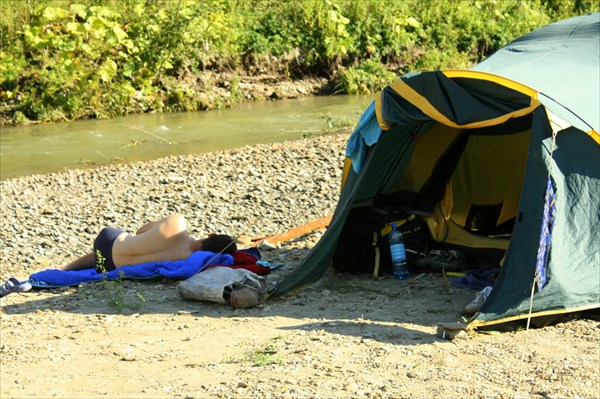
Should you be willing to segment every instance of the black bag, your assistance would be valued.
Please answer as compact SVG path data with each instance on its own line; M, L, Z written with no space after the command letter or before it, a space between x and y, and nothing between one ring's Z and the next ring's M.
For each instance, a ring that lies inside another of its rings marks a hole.
M366 207L361 207L351 210L339 239L337 248L333 258L333 267L340 272L365 273L373 273L376 278L381 273L392 273L391 258L388 239L392 223L396 223L397 227L403 234L405 244L408 267L413 270L417 260L426 252L429 235L428 226L422 218L401 212L388 212L378 208Z

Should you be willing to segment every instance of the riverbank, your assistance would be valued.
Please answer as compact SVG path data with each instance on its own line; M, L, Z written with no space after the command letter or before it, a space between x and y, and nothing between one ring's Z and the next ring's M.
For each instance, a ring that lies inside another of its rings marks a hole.
M306 79L328 79L328 93L367 94L379 91L398 76L411 71L467 68L479 62L512 40L553 21L598 11L598 2L586 1L541 2L533 0L514 2L457 2L304 0L289 3L268 1L258 3L227 0L216 2L157 2L133 3L114 0L99 0L91 4L59 0L38 0L34 2L0 2L0 117L0 126L111 118L132 114L195 111L228 106L252 98L285 96L286 89L251 93L247 86L267 79L272 87ZM232 76L221 80L220 74Z
M183 300L176 291L174 281L122 282L124 306L120 309L110 305L113 295L99 284L10 295L1 299L0 397L23 398L71 397L148 398L328 398L332 397L409 398L453 397L462 398L596 398L600 388L598 363L600 330L598 321L582 319L527 331L469 335L451 342L436 337L436 324L461 321L460 311L474 292L449 286L441 275L420 275L403 282L389 278L374 280L368 276L339 275L329 272L318 283L250 309L232 309L227 306ZM201 236L211 232L226 232L234 235L269 236L333 213L337 202L347 133L203 154L169 157L151 161L9 179L1 182L0 269L2 280L12 276L24 278L37 270L54 267L88 250L96 232L106 224L130 230L175 211L190 219L190 233ZM266 261L285 264L268 276L271 286L295 269L324 232L317 231L261 253ZM136 291L145 298L141 308Z

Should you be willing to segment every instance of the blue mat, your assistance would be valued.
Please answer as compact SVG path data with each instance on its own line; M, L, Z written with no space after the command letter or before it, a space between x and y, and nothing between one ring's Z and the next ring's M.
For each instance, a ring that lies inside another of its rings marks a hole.
M52 288L64 286L74 286L85 283L107 280L132 279L149 279L157 277L162 277L174 279L186 279L209 266L220 265L233 266L233 256L226 254L219 254L203 251L198 251L191 254L189 258L185 260L147 263L131 266L123 266L110 272L98 273L94 268L68 271L56 269L49 269L34 273L28 278L31 285L36 288Z

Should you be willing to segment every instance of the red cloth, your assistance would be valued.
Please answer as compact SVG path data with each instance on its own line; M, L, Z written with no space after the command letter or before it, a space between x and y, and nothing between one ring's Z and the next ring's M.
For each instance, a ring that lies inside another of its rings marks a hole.
M216 265L210 267L222 266L229 267L235 269L243 268L259 275L266 275L270 273L271 269L268 267L257 264L258 259L252 255L243 251L237 251L233 253L234 262L233 265Z

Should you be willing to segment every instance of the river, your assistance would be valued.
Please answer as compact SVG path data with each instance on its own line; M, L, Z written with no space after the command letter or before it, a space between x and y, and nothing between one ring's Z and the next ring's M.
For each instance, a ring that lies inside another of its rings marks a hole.
M76 168L92 167L115 162L131 162L155 159L167 156L209 152L257 144L299 139L308 135L322 134L330 123L346 125L349 131L355 126L362 112L373 98L362 96L311 96L298 99L244 103L226 109L183 113L133 115L114 119L75 121L76 122L4 128L0 129L0 180L26 175L37 174Z

